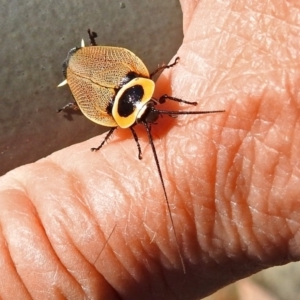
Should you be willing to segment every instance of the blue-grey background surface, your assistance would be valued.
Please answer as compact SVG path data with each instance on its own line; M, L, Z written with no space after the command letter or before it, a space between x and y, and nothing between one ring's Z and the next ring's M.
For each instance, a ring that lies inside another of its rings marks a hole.
M71 94L68 87L56 88L57 84L64 80L61 70L61 65L67 54L68 50L75 46L79 46L82 37L88 44L87 27L97 32L98 36L97 42L101 45L121 46L131 50L143 60L150 70L154 70L159 64L168 62L175 54L182 41L182 14L179 1L175 0L161 1L157 0L145 1L137 1L131 0L123 1L101 0L46 1L36 0L23 1L15 0L4 0L0 5L0 33L2 44L0 51L0 88L1 92L0 101L0 175L18 166L35 161L57 150L100 134L107 129L93 123L80 114L57 114L56 110L72 100Z

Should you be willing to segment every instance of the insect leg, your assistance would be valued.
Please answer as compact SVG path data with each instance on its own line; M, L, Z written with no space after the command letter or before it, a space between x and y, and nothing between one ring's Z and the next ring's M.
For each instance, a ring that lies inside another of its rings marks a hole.
M183 270L184 273L186 273L186 269L182 254L181 253L175 228L170 206L166 191L166 190L162 174L159 162L153 140L151 132L151 127L148 123L144 122L143 123L147 132L149 141L151 146L155 161L160 179L163 189L165 198L167 205L168 213L170 217L171 222L176 242L177 250L177 251L179 255Z
M175 61L171 64L167 65L162 65L164 66L159 67L153 72L150 74L150 78L152 78L154 75L163 70L166 69L170 68L174 66L178 63L179 59L179 57L176 57Z
M101 146L99 146L95 148L91 148L91 151L97 151L107 142L109 138L113 133L114 131L117 127L112 127L114 128L111 128L100 145Z
M65 110L69 109L76 110L80 110L76 102L75 101L67 104L63 107L57 110L57 114L58 113Z
M139 143L137 134L136 133L133 128L134 127L129 127L131 131L135 141L137 145L138 151L138 157L141 161L142 157L141 148Z
M93 46L97 46L97 42L96 44L95 38L97 37L97 33L95 32L91 32L91 30L89 29L87 30L90 40L90 44Z

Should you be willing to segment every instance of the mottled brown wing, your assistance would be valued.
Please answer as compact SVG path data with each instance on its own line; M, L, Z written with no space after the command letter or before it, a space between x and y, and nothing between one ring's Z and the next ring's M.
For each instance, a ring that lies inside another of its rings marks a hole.
M75 100L83 114L89 119L94 122L101 125L109 127L116 127L118 123L116 123L111 115L107 113L108 100L110 100L114 95L114 90L110 88L102 87L92 82L91 80L74 75L70 74L67 78L68 83Z
M70 57L67 69L67 81L70 87L72 93L78 105L85 116L94 122L104 126L113 127L117 126L112 116L107 113L107 107L110 101L115 96L115 91L119 86L123 78L130 72L134 72L144 77L149 77L149 72L143 63L138 57L128 50L123 48L98 46L82 47Z

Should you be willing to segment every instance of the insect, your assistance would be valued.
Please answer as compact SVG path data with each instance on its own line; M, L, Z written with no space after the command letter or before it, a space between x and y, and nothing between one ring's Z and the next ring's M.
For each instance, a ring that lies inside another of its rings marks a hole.
M141 124L145 127L152 150L162 187L176 242L178 252L184 272L185 272L185 265L180 249L169 202L156 150L153 141L151 130L151 126L163 115L173 116L195 114L203 114L223 112L223 110L209 111L175 111L161 110L156 108L157 104L162 104L169 100L196 106L198 102L191 102L164 94L159 99L155 99L153 95L155 87L153 76L162 70L173 67L179 62L178 56L174 62L168 65L164 65L160 67L151 74L142 61L133 53L125 48L101 46L97 46L95 39L97 34L88 30L90 42L90 46L85 47L83 40L80 47L72 48L69 52L66 59L63 64L63 73L66 79L58 86L68 84L74 97L75 101L64 106L58 112L69 108L76 109L80 109L87 118L96 123L110 128L105 138L99 146L90 150L97 151L107 142L109 138L118 127L130 129L137 146L139 159L142 159L141 149L138 138L134 128L137 124Z

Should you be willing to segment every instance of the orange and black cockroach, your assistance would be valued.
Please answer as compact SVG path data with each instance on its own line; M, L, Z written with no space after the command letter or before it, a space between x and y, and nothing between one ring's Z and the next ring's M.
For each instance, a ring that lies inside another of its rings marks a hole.
M105 46L97 46L95 39L97 34L88 30L90 41L90 46L85 47L83 39L80 47L73 48L69 51L66 59L63 64L63 72L65 79L59 86L68 84L75 100L75 102L68 104L59 110L60 111L68 108L79 109L87 118L96 123L111 128L102 142L98 147L90 149L97 152L107 141L117 127L125 128L129 128L137 145L139 159L142 158L141 148L139 142L138 137L134 129L134 125L141 124L145 127L152 150L162 187L176 242L178 252L184 272L185 272L185 265L180 249L169 202L158 158L153 141L151 130L151 125L155 124L159 117L163 115L167 115L172 117L180 115L205 114L223 112L223 110L207 111L173 111L156 109L157 104L162 104L169 100L190 105L197 105L197 102L191 102L164 94L159 99L155 99L153 95L155 88L154 75L165 69L173 67L179 62L178 56L173 63L161 66L152 73L150 73L142 61L133 53L125 48Z

